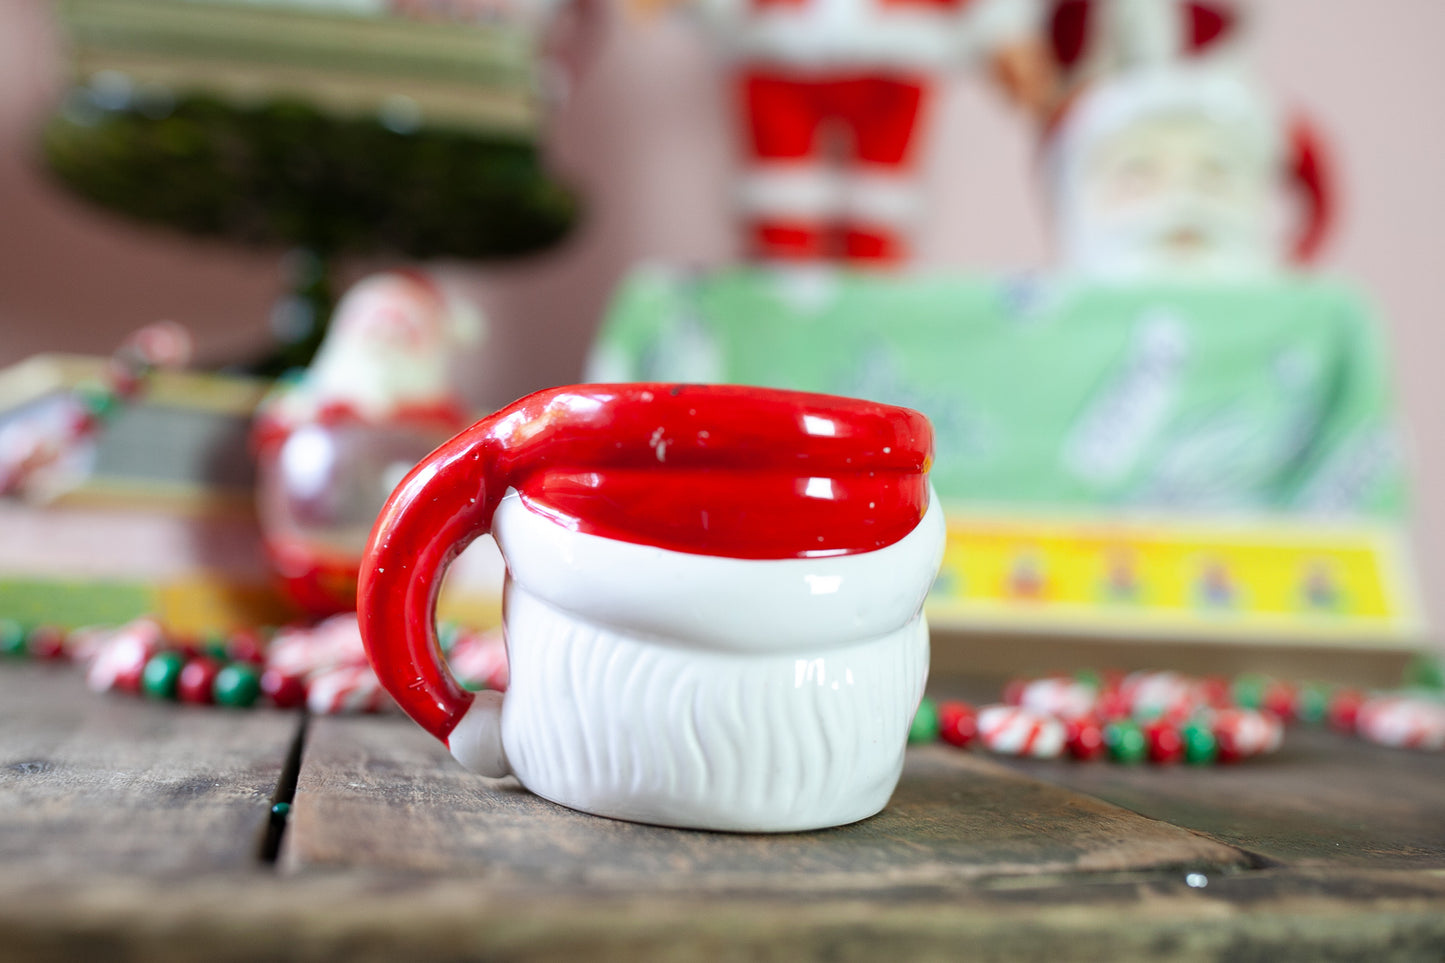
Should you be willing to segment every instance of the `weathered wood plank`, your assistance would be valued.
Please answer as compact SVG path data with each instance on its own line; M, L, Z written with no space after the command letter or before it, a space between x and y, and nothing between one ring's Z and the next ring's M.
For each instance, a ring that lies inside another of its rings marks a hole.
M0 664L0 880L76 879L95 874L159 875L192 874L254 867L260 833L268 818L272 796L299 721L296 715L269 711L239 712L98 696L84 690L79 674L65 665Z
M1297 727L1288 731L1284 748L1276 755L1229 766L1168 768L1014 761L1008 765L1017 771L1092 795L1144 815L1198 831L1273 860L1298 865L1445 868L1445 754L1388 749L1319 729Z
M358 867L481 875L509 885L559 886L647 892L692 891L770 892L789 896L944 885L999 876L1123 871L1186 867L1228 870L1249 865L1244 854L1186 831L1008 771L988 760L937 746L911 750L902 782L889 808L871 820L823 832L769 836L680 831L586 816L537 798L510 780L487 780L461 770L435 741L404 719L316 719L312 725L283 852L283 867L293 872Z
M145 888L93 880L20 888L0 880L0 917L6 960L20 962L126 958L154 963L203 959L211 963L254 960L388 963L397 959L551 961L730 960L785 961L962 960L1054 963L1060 959L1157 960L1186 963L1268 959L1273 963L1367 959L1438 961L1445 942L1445 877L1426 873L1264 871L1214 878L1205 889L1189 888L1181 878L1095 882L1013 877L1005 889L976 885L946 892L897 891L889 894L842 894L812 901L667 892L628 895L599 890L588 897L509 891L487 879L359 871L293 877L173 881Z

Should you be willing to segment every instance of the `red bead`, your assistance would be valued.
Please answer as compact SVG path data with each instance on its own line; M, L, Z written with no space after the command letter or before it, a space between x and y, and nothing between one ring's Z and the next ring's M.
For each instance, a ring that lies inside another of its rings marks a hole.
M1150 760L1158 764L1172 764L1180 761L1184 754L1184 742L1179 728L1175 724L1164 722L1156 722L1145 727L1145 735Z
M189 659L182 669L177 684L176 691L178 699L183 702L195 704L209 704L212 700L212 689L216 676L223 666L214 659L203 657Z
M114 690L131 694L138 694L141 688L144 665L144 661L140 661L133 666L128 666L122 669L117 670L114 677Z
M1068 721L1066 732L1068 750L1074 758L1083 761L1093 761L1103 757L1107 748L1104 738L1102 726L1093 718L1085 717Z
M1271 711L1281 719L1287 722L1297 718L1297 704L1298 692L1295 686L1287 682L1274 680L1267 687L1262 699L1261 708Z
M203 640L194 634L173 637L171 648L181 653L188 661L205 656L206 652Z
M260 634L251 629L241 629L232 633L226 643L226 651L227 657L234 661L241 661L259 665L265 662L265 644Z
M1231 681L1226 676L1208 676L1201 680L1201 694L1206 705L1211 708L1224 708L1232 704L1231 687Z
M976 714L971 706L964 702L951 701L938 704L939 736L942 740L960 748L966 748L972 743L977 733Z
M1098 714L1101 720L1108 721L1130 717L1131 709L1128 698L1118 689L1113 686L1100 693L1098 701Z
M37 626L27 635L26 646L32 658L44 660L61 660L66 656L65 641L65 633L59 629L51 626Z
M261 690L276 707L285 709L294 708L304 705L307 697L306 685L301 677L284 673L276 669L266 669L260 677Z
M1363 694L1354 689L1341 689L1331 698L1327 712L1329 724L1335 730L1350 734L1355 733L1358 713L1365 700Z
M1002 698L1004 704L1014 706L1021 705L1023 694L1028 685L1030 680L1024 679L1013 679L1006 684L1003 691Z

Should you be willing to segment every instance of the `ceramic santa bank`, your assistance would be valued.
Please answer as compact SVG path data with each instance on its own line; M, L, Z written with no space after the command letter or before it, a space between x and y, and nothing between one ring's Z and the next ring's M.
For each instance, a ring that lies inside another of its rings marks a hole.
M475 424L426 458L396 489L372 534L360 585L360 627L377 675L401 707L471 769L486 776L513 775L538 795L589 813L656 824L734 831L794 831L843 824L871 816L885 805L900 775L907 733L926 680L929 645L921 607L942 557L944 518L927 482L932 429L917 412L858 400L748 387L629 384L557 388L533 394ZM433 620L438 584L448 563L469 541L490 531L506 557L505 628L511 675L506 695L460 689L440 659Z
M393 272L367 278L351 289L338 307L331 329L311 368L270 395L258 411L253 435L259 463L258 506L268 556L293 600L314 615L322 615L354 609L357 571L370 527L392 487L426 453L472 420L453 386L449 364L459 345L476 338L479 321L466 307L445 296L428 276L411 272Z
M1066 269L1098 280L1131 282L1156 280L1217 282L1257 279L1312 258L1326 235L1331 213L1331 193L1320 146L1305 125L1284 121L1263 93L1240 72L1215 67L1176 65L1130 71L1090 85L1074 99L1051 133L1046 150L1060 258Z

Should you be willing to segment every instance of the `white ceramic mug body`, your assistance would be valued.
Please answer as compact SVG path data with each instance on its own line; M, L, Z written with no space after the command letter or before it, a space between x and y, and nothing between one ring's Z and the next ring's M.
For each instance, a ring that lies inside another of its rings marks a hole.
M845 824L873 815L887 804L901 773L907 733L926 681L930 644L921 606L941 559L945 525L935 496L917 527L901 541L877 551L845 556L757 561L694 555L573 532L529 510L510 492L496 512L493 530L510 568L504 606L511 679L505 698L479 698L451 735L452 752L470 768L494 776L510 773L539 796L588 813L664 825L735 831L795 831Z

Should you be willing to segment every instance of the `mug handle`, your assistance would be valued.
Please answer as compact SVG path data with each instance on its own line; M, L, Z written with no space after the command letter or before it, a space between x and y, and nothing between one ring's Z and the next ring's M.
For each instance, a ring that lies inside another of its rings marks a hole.
M425 457L392 492L372 531L358 585L358 619L367 654L379 680L406 713L431 734L450 746L449 738L476 698L459 685L445 664L435 626L436 601L447 566L475 539L489 531L493 514L506 488L487 469L496 460L492 419L488 417L462 432Z

